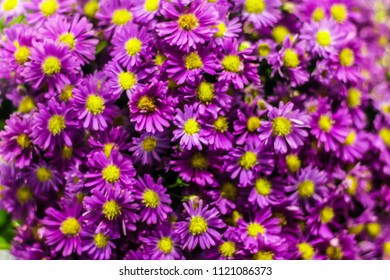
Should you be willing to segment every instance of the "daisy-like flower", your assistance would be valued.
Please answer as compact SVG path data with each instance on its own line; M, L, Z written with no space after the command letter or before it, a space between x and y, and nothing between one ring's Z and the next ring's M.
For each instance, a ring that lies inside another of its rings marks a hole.
M259 139L259 129L262 124L261 116L258 114L256 106L249 106L245 105L243 113L241 110L237 110L237 119L234 123L234 131L233 133L237 138L235 142L239 145L243 145L247 143L258 143Z
M107 260L111 258L112 252L116 247L113 241L114 240L120 237L119 233L113 231L103 226L84 226L80 234L82 241L82 250L95 260Z
M119 62L123 67L129 67L136 66L140 65L143 60L148 61L152 57L151 46L152 37L148 34L148 29L144 28L138 29L138 25L130 24L114 37L112 41L113 47L112 53L114 60Z
M10 20L11 21L13 17L18 16L24 13L25 12L25 8L24 4L25 0L3 0L1 4L0 5L0 18L5 19L5 23L8 24Z
M177 222L175 230L181 239L182 249L186 248L190 251L194 250L199 244L202 249L207 249L213 246L215 246L221 235L217 230L225 227L225 225L219 217L219 213L216 208L211 208L207 205L204 206L203 200L199 200L199 204L194 205L191 199L187 204L183 202L183 206L186 211L186 218L182 221Z
M37 198L33 192L30 186L22 180L18 180L17 182L13 182L12 187L11 185L7 187L0 185L3 189L0 188L0 206L7 211L12 214L14 219L23 219L34 218L34 214L37 208Z
M131 118L131 122L135 122L135 127L138 132L144 130L149 133L162 132L170 126L170 120L174 110L171 105L171 101L167 94L168 89L166 83L155 80L150 83L151 84L144 86L141 90L141 88L133 95L129 105Z
M72 146L71 134L76 125L75 117L71 109L64 103L61 104L53 99L49 101L47 106L42 103L39 103L37 112L33 115L31 136L33 143L44 150L50 149L51 150L57 146L61 146L64 144L68 146Z
M90 76L85 79L84 82L80 82L78 86L73 91L74 93L72 103L79 119L83 122L83 127L88 129L97 130L105 130L112 122L114 117L117 113L117 108L114 104L114 101L105 86L105 82Z
M134 20L137 22L144 23L146 24L151 22L160 11L161 4L166 1L164 0L138 0L134 1L136 2L135 6L131 9L134 14Z
M342 144L336 152L336 155L340 158L345 162L353 162L356 160L361 160L365 152L369 149L370 145L367 136L361 133L354 129L350 129L349 133Z
M55 17L56 15L63 14L70 12L75 1L73 0L32 0L27 2L26 0L25 7L28 12L26 13L27 21L31 24L37 27L41 26L43 24L51 18Z
M261 39L256 43L256 47L255 49L257 52L258 57L260 62L261 62L265 59L268 63L269 55L274 52L275 52L277 44L271 39Z
M237 38L242 29L241 26L242 25L239 20L239 18L234 18L230 20L228 20L228 18L226 6L222 7L221 5L220 7L216 6L217 11L218 11L220 16L219 19L218 24L215 26L217 30L213 35L213 41L212 46L214 47L218 47L222 46L225 39L232 38Z
M274 26L276 22L277 22L281 15L280 10L282 3L280 0L239 0L239 4L243 5L243 18L247 23L252 23L255 28L258 29L265 27L270 27Z
M356 83L362 80L363 77L361 73L361 60L362 62L361 47L359 42L352 42L340 47L336 56L332 58L331 66L334 70L336 77L341 81L345 83L349 82Z
M215 32L211 26L216 26L217 22L218 14L214 7L206 1L200 0L195 0L190 3L186 0L179 0L172 2L166 2L162 4L161 14L170 21L157 23L157 33L167 43L172 46L177 46L181 49L188 52L191 49L196 49L198 44L199 45L203 44L212 37Z
M68 47L72 54L76 56L80 65L84 65L90 60L95 60L95 50L98 40L94 38L94 33L92 24L85 18L78 15L75 15L70 23L65 16L57 16L47 21L42 32L43 36L44 36Z
M223 115L219 115L212 119L212 123L205 123L205 131L204 136L208 143L210 149L215 150L229 150L233 147L232 143L233 139L233 135L229 130L229 121L227 117Z
M144 133L138 138L133 138L131 146L128 150L134 153L132 154L135 163L141 163L144 165L152 165L158 163L162 161L162 156L166 154L166 153L170 148L170 139L166 132L162 133L158 133L154 134L148 133Z
M256 179L254 185L248 197L248 201L253 205L258 205L261 209L269 205L273 205L278 204L282 200L285 195L282 188L280 183L275 180L269 179L261 176Z
M63 181L61 176L59 172L51 166L42 160L37 164L33 164L29 169L27 175L27 179L32 188L33 192L37 195L46 195L52 191L58 191L60 186Z
M44 226L43 234L45 238L46 243L53 248L54 252L60 252L65 257L70 255L74 252L80 255L82 252L80 233L83 226L84 217L81 217L82 211L82 206L76 201L65 201L60 204L60 209L56 209L51 207L46 210L46 215L42 222Z
M141 207L140 211L141 221L150 224L160 224L166 220L168 216L168 213L173 212L170 206L171 200L169 196L166 192L166 188L162 184L162 178L160 177L155 184L153 177L146 173L143 177L138 176L134 185L135 190L134 195L135 199L138 200Z
M99 0L82 0L83 3L78 5L77 8L77 9L80 14L84 14L86 16L91 19L95 19L95 16L98 11L99 11L100 5L98 1Z
M177 127L177 129L173 131L173 136L172 141L180 140L180 147L191 150L195 146L198 150L202 150L202 143L207 145L207 141L204 137L204 131L199 122L198 117L198 113L197 108L192 105L184 104L184 113L180 109L176 109L177 114L173 122Z
M45 83L48 83L49 89L53 90L54 88L60 93L65 86L65 85L70 84L69 76L73 74L77 74L80 69L79 64L66 45L58 45L54 40L47 40L41 43L36 43L30 51L30 61L26 62L24 74L26 81L31 82L32 86L37 89Z
M259 131L260 131L259 138L266 145L271 142L277 154L278 153L287 153L288 149L296 150L299 147L303 145L306 137L308 137L308 132L304 129L308 127L308 116L303 115L299 110L293 110L294 104L292 103L283 104L283 102L279 102L279 108L272 107L269 111L268 114L269 121L263 121Z
M134 181L133 178L135 177L136 173L131 161L126 157L117 152L119 151L112 150L108 158L103 151L99 151L93 154L91 158L88 161L88 166L92 169L84 176L87 180L85 186L89 188L98 188L99 190L108 189L114 187L117 189L131 189Z
M109 158L113 150L122 153L128 150L130 145L128 142L129 136L127 131L122 127L111 128L91 135L91 136L88 140L88 144L92 151L90 152L93 153L99 151L103 151L107 158Z

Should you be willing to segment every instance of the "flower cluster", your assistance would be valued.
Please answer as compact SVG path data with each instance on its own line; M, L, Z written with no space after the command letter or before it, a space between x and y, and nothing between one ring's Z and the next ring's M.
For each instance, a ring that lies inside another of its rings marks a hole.
M1 0L0 5L1 30L0 51L0 94L2 117L12 109L0 134L0 208L6 209L18 223L11 253L19 259L371 259L390 258L390 84L388 0L328 0L319 2L308 0L66 0Z

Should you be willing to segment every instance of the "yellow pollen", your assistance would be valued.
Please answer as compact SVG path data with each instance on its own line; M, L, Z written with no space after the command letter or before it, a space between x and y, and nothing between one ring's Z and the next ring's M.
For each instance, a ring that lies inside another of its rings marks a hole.
M327 115L321 115L319 119L318 124L320 129L325 132L329 132L332 128L334 122L331 117L330 117Z
M64 33L59 36L59 40L60 42L65 44L66 45L72 50L74 50L74 49L76 42L74 35L74 34L67 32L68 33Z
M384 143L387 147L390 147L390 129L384 127L379 131L379 135Z
M261 123L260 119L258 117L254 116L253 116L249 118L248 117L247 126L248 131L253 132L255 131L260 127Z
M244 41L240 43L238 50L241 51L245 50L251 47L251 42L247 41Z
M266 6L265 1L263 0L246 0L245 5L245 10L249 13L255 14L259 14L263 12L265 10Z
M30 55L30 50L29 48L25 46L22 46L17 48L14 54L15 59L18 63L18 64L22 65L26 62L27 62Z
M62 150L62 158L67 159L65 160L70 160L72 156L73 152L73 148L72 147L64 146Z
M139 100L137 105L139 109L145 111L149 113L154 112L156 108L155 106L154 99L148 96L142 96Z
M362 232L364 228L364 224L356 224L358 225L351 226L349 230L350 233L357 235L361 233Z
M251 169L257 162L257 158L256 154L250 151L246 151L241 157L239 161L240 166L246 169L247 170Z
M273 135L282 136L286 136L290 134L292 125L291 121L284 117L279 116L274 119L272 123L272 131Z
M123 90L128 90L132 88L137 82L136 76L131 72L122 72L118 75L118 79L119 83Z
M207 231L208 227L207 221L202 217L200 216L192 216L190 221L189 228L189 232L193 235L197 235L205 233Z
M103 151L106 157L109 158L111 154L113 148L115 148L115 144L113 143L106 143L103 147Z
M286 161L287 167L289 171L289 172L293 173L298 172L301 166L301 162L297 155L293 154L291 154L286 156Z
M272 31L272 36L277 43L281 44L287 36L291 35L290 34L289 30L284 26L280 25L278 25L274 27Z
M266 43L262 43L258 45L258 54L260 57L264 57L268 56L271 51L271 47Z
M256 260L273 260L274 258L274 253L270 251L260 251L258 252L253 255L253 259Z
M107 165L102 171L102 178L106 181L110 183L114 183L118 181L120 178L121 171L120 170L116 165Z
M111 22L116 25L118 25L116 26L128 24L127 23L132 20L133 16L131 12L126 9L117 9L119 10L115 10L112 16Z
M222 63L223 69L229 72L237 73L240 71L240 67L241 63L240 58L236 55L228 55L223 58Z
M186 69L191 70L198 69L203 67L203 63L199 55L198 54L193 52L194 53L192 53L185 57L185 65Z
M143 149L147 152L151 152L152 151L156 148L157 144L157 139L154 137L147 137L143 140L142 145Z
M264 235L266 233L266 229L260 224L255 222L251 223L249 223L247 227L247 231L248 235L254 237L258 237L259 234Z
M36 108L35 102L34 102L33 98L29 96L25 96L21 101L19 105L18 111L25 114L29 113L35 108Z
M223 133L228 130L228 125L229 125L226 117L219 116L221 117L216 118L218 119L213 123L215 130L217 130L219 132Z
M318 7L318 8L315 9L312 14L312 19L317 22L318 22L325 18L325 14L323 9Z
M146 0L144 6L145 10L149 12L153 12L158 10L159 6L159 4L160 0Z
M230 200L233 201L237 198L238 191L237 187L230 182L225 182L225 183L221 185L221 195L222 197Z
M347 97L347 103L350 108L355 108L361 105L361 95L362 95L361 91L355 88L352 88L348 90Z
M309 180L306 180L304 181L298 185L298 190L299 196L303 198L307 198L311 197L314 193L315 189L315 185L313 181Z
M172 252L174 248L174 244L171 238L167 237L162 237L159 241L157 245L158 249L164 253L165 255L170 253Z
M36 175L37 179L41 182L45 182L51 179L52 177L52 173L49 168L43 167L39 167L36 172Z
M45 17L48 17L56 13L59 7L59 5L57 1L55 0L45 0L40 2L39 7L42 13Z
M215 99L214 90L214 85L205 81L202 81L197 90L197 96L201 102L206 103L208 103Z
M355 61L355 58L353 50L349 48L343 48L339 55L339 59L342 66L349 67L353 65Z
M66 127L65 120L63 116L59 115L54 115L49 119L48 124L48 128L52 135L56 136L57 135L61 133Z
M198 20L194 14L184 14L180 16L178 20L179 27L184 30L189 31L193 30L198 27Z
M125 49L126 51L129 56L133 56L137 54L141 51L142 46L142 42L137 38L132 38L128 40L125 45Z
M339 260L343 259L343 253L342 248L341 248L338 246L330 246L326 249L326 253L328 257L332 260Z
M324 207L320 212L320 218L322 223L324 224L328 223L332 221L334 217L335 216L334 211L331 207Z
M255 188L258 194L264 196L268 196L271 192L272 185L271 182L264 178L260 178L256 180L255 184Z
M317 32L317 38L316 36L317 42L317 43L323 47L326 47L330 45L332 41L332 39L329 31L325 30L321 30Z
M92 0L88 2L87 2L84 7L84 13L87 17L92 18L96 17L95 16L95 15L99 9L99 4L97 0Z
M103 204L102 211L105 217L109 220L115 220L116 218L122 214L121 209L121 208L117 203L117 202L113 200L109 200Z
M355 195L358 185L358 182L356 177L351 175L347 175L346 178L346 182L347 180L348 185L346 190L348 194L353 195Z
M375 222L370 222L372 223L368 223L366 226L367 233L372 237L375 238L381 233L381 226L380 224Z
M59 96L60 100L67 102L73 97L73 90L74 86L72 85L65 85L65 87L61 92Z
M155 60L155 64L159 66L163 66L162 65L167 59L167 57L165 55L161 54L157 53L159 54L156 54Z
M235 243L230 241L227 241L220 245L219 250L222 255L227 258L228 258L232 257L235 253L236 249Z
M6 11L10 11L14 9L18 4L18 0L5 0L3 3L3 10Z
M343 4L335 4L331 6L331 11L330 11L333 18L335 20L340 23L344 22L347 19L348 13L346 6Z
M206 157L201 154L202 153L196 152L191 158L191 166L195 169L207 169L208 167L208 162Z
M356 140L356 133L353 131L351 131L346 138L344 144L346 146L350 146L354 144Z
M193 135L199 132L200 130L200 126L198 122L193 118L189 118L184 125L184 132L189 135Z
M216 27L218 30L213 36L217 38L225 37L224 36L227 30L227 28L224 22L220 22Z
M382 106L382 110L384 114L390 114L390 104L383 104Z
M158 195L155 191L148 189L143 194L143 198L142 202L144 203L146 207L152 208L156 208L159 204L160 203L160 199Z
M106 247L108 243L109 239L108 236L103 235L102 233L97 233L99 234L94 235L94 243L96 246L97 247L101 249L102 248Z
M42 69L45 75L50 76L54 74L58 74L61 70L61 64L60 60L56 57L52 56L48 56L44 61L42 65Z
M296 51L292 49L287 49L285 52L283 59L284 66L291 68L295 68L299 66L300 62L298 55Z
M33 198L30 188L27 186L23 186L19 188L16 193L16 197L19 203L23 205L24 204L32 200Z
M315 252L313 247L310 244L306 243L299 243L298 245L298 249L301 254L302 259L307 260L312 260L314 256Z
M81 226L77 219L74 218L74 217L70 217L61 223L60 230L64 235L70 236L74 236L78 235L81 230Z
M384 243L383 246L383 250L386 255L390 255L390 241L388 241Z
M31 142L29 137L25 134L21 134L17 136L16 140L19 146L23 149L28 148L30 146Z
M91 113L94 115L96 115L101 114L104 110L105 109L104 100L103 98L95 94L91 94L87 97L86 102L86 109Z

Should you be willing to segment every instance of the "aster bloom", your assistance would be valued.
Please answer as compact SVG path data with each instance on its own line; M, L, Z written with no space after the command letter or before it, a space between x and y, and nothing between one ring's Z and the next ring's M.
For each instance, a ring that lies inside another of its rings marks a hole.
M276 44L273 40L269 39L260 39L256 44L256 46L255 51L256 51L260 62L262 62L264 59L268 61L269 57L269 55L275 51L277 45Z
M27 19L29 23L38 27L40 26L51 18L55 17L56 15L68 13L72 10L72 5L74 2L74 0L33 0L24 4L27 11L29 11L27 14Z
M222 46L225 39L234 38L238 37L238 34L242 31L241 24L238 18L234 18L230 20L229 21L226 12L226 6L222 7L216 9L220 14L220 20L216 26L217 30L213 35L213 46Z
M136 0L136 4L135 5L132 9L132 11L134 15L134 20L137 22L144 23L148 23L153 20L156 15L160 13L161 4L165 1L163 0Z
M0 17L5 19L6 24L7 23L15 16L17 16L21 14L25 11L24 2L23 0L3 0L0 6Z
M152 165L158 163L162 161L162 157L170 147L170 140L167 133L158 133L154 134L148 133L144 133L138 138L133 138L131 148L130 146L129 151L133 152L133 160L135 164L140 162L144 165Z
M254 28L259 29L264 27L268 27L273 26L277 22L280 17L280 7L282 6L282 2L278 0L240 0L239 4L243 5L243 19L247 22L253 24Z
M370 145L366 136L361 133L358 132L354 129L350 129L349 133L346 137L343 144L341 145L340 146L338 151L336 151L337 156L339 156L343 161L348 162L353 162L356 160L360 160L363 156L364 153L369 149Z
M167 94L167 87L166 83L161 82L154 80L151 84L147 85L140 89L133 95L129 105L131 116L131 121L136 123L135 128L139 131L144 130L149 133L162 132L171 125L169 121L173 112L173 108L170 104L170 98L166 96Z
M205 131L204 136L208 143L211 149L218 150L218 149L225 150L229 150L232 148L232 144L233 136L229 130L229 121L227 117L223 115L220 115L213 119L213 121L209 124L205 124Z
M106 260L110 259L112 252L116 247L112 240L119 238L119 234L101 226L97 226L96 228L92 227L84 227L80 233L82 241L82 250L94 259L102 260Z
M217 20L218 14L214 7L207 2L202 0L195 0L189 3L185 0L180 0L172 2L166 2L162 4L161 13L164 17L171 21L157 23L157 34L167 43L172 46L176 46L185 51L189 51L191 49L197 49L197 45L203 44L213 36L214 30L210 27L217 25Z
M273 147L277 153L287 153L288 149L296 150L299 147L303 145L306 137L308 137L308 133L305 128L309 127L308 122L308 116L303 115L299 110L293 110L295 104L291 103L284 104L280 101L279 108L272 107L267 114L269 121L263 121L260 130L259 138L266 146L271 141L273 141Z
M265 177L259 176L255 181L254 186L250 192L249 197L248 195L248 200L252 205L256 205L261 208L271 205L279 204L282 199L284 195L282 187L280 183L275 180L270 180Z
M238 189L234 182L227 180L220 184L217 188L213 186L208 190L205 191L208 197L214 201L210 205L217 207L220 213L224 215L232 212L236 207L237 200L238 196Z
M62 184L62 179L58 171L54 168L46 164L46 163L42 161L37 164L33 164L27 172L27 179L32 188L34 194L39 195L46 195L50 192L59 190L58 186Z
M346 82L344 83L351 82L356 83L362 80L362 75L360 71L361 59L361 46L357 43L351 43L341 46L340 46L337 57L336 55L332 60L331 67L334 67L337 78L341 81Z
M4 209L11 213L15 219L24 219L33 218L34 213L37 208L37 198L33 192L32 188L27 184L21 180L18 180L8 187L1 185L3 189L0 189L0 206Z
M261 116L265 113L258 114L257 109L256 111L256 106L246 106L244 113L240 110L237 111L237 119L234 123L234 130L233 134L237 137L236 142L238 145L242 145L246 143L250 143L255 144L259 142L259 129L262 124Z
M91 152L99 151L103 151L107 158L109 158L113 150L121 152L125 152L130 146L128 142L129 136L127 132L124 128L120 127L116 127L109 130L107 130L90 135L93 136L88 139L88 143L92 150Z
M187 204L183 202L183 206L186 211L186 216L185 220L176 223L176 233L180 236L183 250L186 248L190 251L194 250L198 244L203 249L207 249L212 246L216 245L216 241L220 239L220 234L217 230L225 227L225 225L219 217L218 211L214 208L209 208L209 206L203 206L203 200L199 200L199 204L195 206L191 200Z

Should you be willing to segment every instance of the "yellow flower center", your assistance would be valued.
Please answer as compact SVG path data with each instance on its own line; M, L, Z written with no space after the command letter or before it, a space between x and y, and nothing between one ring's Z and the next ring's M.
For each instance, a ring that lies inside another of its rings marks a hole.
M287 36L291 35L290 34L289 30L284 26L280 25L278 25L274 27L272 31L272 36L277 43L281 44Z
M371 237L376 238L381 232L381 226L380 224L375 222L371 222L366 225L366 229L368 233Z
M59 40L60 42L66 44L71 50L75 50L74 49L76 42L74 35L74 34L67 32L65 33L64 33L59 36Z
M122 214L121 209L121 208L117 203L115 200L109 200L103 204L102 211L105 217L109 220L115 220L119 216Z
M317 32L317 43L324 47L328 46L330 45L332 41L330 32L327 30L321 30Z
M346 178L348 185L347 189L346 190L350 195L354 195L356 192L358 184L357 178L351 175L347 175Z
M320 212L320 218L322 223L324 224L328 223L332 221L334 217L335 216L334 211L331 207L324 207Z
M358 107L361 103L361 95L362 95L361 91L355 88L352 88L348 90L347 97L347 103L350 108L354 108Z
M184 30L189 31L193 30L198 27L198 20L194 14L184 14L180 16L178 20L179 27Z
M382 106L382 110L384 114L390 114L390 104L383 104Z
M18 0L5 0L3 3L3 10L6 11L10 11L14 9L18 4Z
M95 15L99 9L99 2L98 4L97 0L92 0L88 2L87 2L84 7L84 13L87 17L92 18L96 17L95 16Z
M327 115L321 115L319 119L319 120L318 124L320 129L325 132L329 132L332 128L334 122L331 117L330 117Z
M339 59L342 66L348 67L353 65L355 61L355 58L353 50L349 48L343 48L339 55Z
M274 119L272 123L272 129L273 135L284 136L288 135L291 133L291 129L292 125L291 121L284 117L279 116Z
M112 150L115 146L115 144L113 143L106 143L103 147L103 151L106 157L109 158L111 154Z
M48 56L44 61L42 65L42 69L44 73L45 74L49 76L59 73L61 70L61 64L60 60L56 57L52 56Z
M263 12L265 10L266 6L265 1L263 0L246 0L245 5L245 10L249 13L255 14L259 14Z
M121 171L120 170L116 165L107 165L102 171L102 178L106 181L110 183L114 183L118 181L120 178Z
M318 22L325 18L325 14L323 9L318 7L318 8L315 9L312 14L312 19L317 22Z
M142 145L143 149L147 152L151 152L152 151L156 148L157 144L157 139L154 137L147 137L143 140Z
M205 103L209 103L210 102L215 98L214 91L214 85L205 81L202 81L197 90L197 96L201 102Z
M253 255L253 259L256 260L273 260L274 258L274 253L270 251L260 251L258 252Z
M72 156L73 152L73 148L72 147L64 146L62 150L62 158L68 160L70 160Z
M173 251L174 245L174 244L171 238L167 237L162 237L159 241L157 245L158 249L164 253L165 255L171 253Z
M259 194L264 196L268 196L271 192L272 185L270 181L264 178L260 178L256 180L255 184L255 188L258 193Z
M256 154L250 151L246 151L241 157L239 161L240 166L246 169L247 170L251 169L257 162L257 158Z
M128 90L132 88L137 82L136 76L131 72L121 72L118 76L119 83L123 90Z
M227 258L228 258L232 257L235 253L236 249L235 243L230 241L226 241L221 245L219 246L219 250L222 255Z
M54 115L49 119L48 124L48 128L52 135L55 135L53 136L60 134L66 127L66 125L64 117L60 115Z
M28 148L30 146L31 142L29 137L25 134L21 134L17 136L16 140L19 146L23 149Z
M219 116L221 117L216 118L218 119L213 123L215 130L217 130L219 132L223 133L228 130L228 125L229 125L226 117Z
M59 95L60 100L67 102L73 97L73 90L74 86L72 85L65 85L65 88L61 91L60 96Z
M190 221L189 228L189 232L193 235L197 235L205 233L207 231L208 227L207 221L202 217L200 216L192 216Z
M383 128L379 131L379 135L384 143L387 147L390 147L390 129L383 127L385 128Z
M388 241L384 243L383 246L383 250L385 254L390 255L390 241Z
M315 189L315 185L313 181L309 180L306 180L304 181L298 185L298 190L299 196L303 198L307 198L311 197L314 193Z
M57 1L55 0L45 0L40 2L39 7L42 13L45 17L48 17L56 13L59 7L59 5Z
M16 193L16 197L19 203L22 205L32 200L33 198L30 188L27 186L23 186L19 188Z
M15 60L21 65L28 61L28 57L30 56L30 50L29 48L25 46L22 46L17 48L14 54Z
M247 41L242 41L244 42L241 42L238 49L239 51L243 51L249 48L250 46L251 48L251 42Z
M70 217L61 223L60 230L64 235L73 236L74 236L78 235L81 230L81 226L77 219L74 218L74 217Z
M300 61L298 55L296 51L292 49L287 49L285 52L283 59L284 66L291 68L296 68L298 65L299 67Z
M203 63L199 55L198 54L193 52L194 53L192 53L185 57L185 65L186 69L191 70L198 69L203 67Z
M148 189L143 194L143 198L142 202L144 203L146 207L152 208L156 208L159 204L160 203L160 199L158 195L155 191Z
M343 4L335 4L331 6L331 14L334 20L335 20L340 23L344 22L346 19L348 15L348 12L346 6Z
M259 234L264 235L266 233L266 229L260 224L255 222L251 223L249 223L247 227L247 231L248 235L254 237L258 237Z
M155 105L154 99L148 96L142 96L139 100L137 105L139 109L150 113L155 111L156 108Z
M249 118L248 117L247 126L248 131L253 132L255 131L260 127L261 123L260 119L258 117L254 116L253 116Z
M193 135L199 132L200 130L200 126L198 122L193 118L189 118L184 125L184 132L189 135Z
M230 72L237 73L240 71L240 66L241 62L239 57L236 55L228 55L223 58L222 63L223 69Z
M112 16L111 22L116 25L118 26L127 24L128 22L132 20L133 16L131 12L126 9L119 9L115 10Z
M326 253L328 257L332 260L339 260L343 259L343 252L341 247L337 246L330 246L326 249Z
M201 154L202 153L196 152L191 158L191 166L195 169L207 169L208 167L208 162L206 157Z
M26 114L30 112L36 107L34 100L29 96L25 96L21 101L19 105L18 111Z
M258 54L260 57L264 57L268 56L271 51L271 46L270 48L269 44L266 43L262 43L258 45Z
M358 225L351 226L349 230L350 233L357 235L361 233L362 232L364 228L364 224L356 224Z
M160 0L146 0L144 6L145 10L149 12L153 12L157 10L158 10L159 6L159 4Z
M344 144L346 146L350 146L354 144L356 140L356 133L353 131L351 131L346 138Z
M306 243L299 243L298 245L298 249L301 254L302 258L305 260L309 260L313 259L315 253L314 249L310 244Z
M142 46L142 42L137 38L132 38L128 40L125 45L125 49L126 51L129 56L133 56L137 54L141 51Z
M236 199L238 191L236 186L234 185L230 182L225 182L225 183L221 185L221 195L222 197L230 200L233 201Z
M227 28L224 22L220 22L216 27L218 30L213 36L217 38L225 37L224 36L227 30Z
M159 66L163 66L162 65L167 59L167 57L165 55L161 54L157 53L159 54L156 54L155 60L155 64Z
M49 168L43 167L39 167L36 172L36 175L37 179L41 182L45 182L51 179L52 177L52 173Z
M103 98L95 94L91 94L87 97L86 102L86 109L91 113L94 115L96 115L101 114L104 110L105 109L104 100Z
M299 158L295 154L291 154L286 156L286 161L287 167L289 171L289 172L293 173L297 172L300 168L301 166L301 162Z
M97 247L101 249L102 248L106 247L108 243L109 239L108 236L103 235L102 233L97 233L99 234L94 235L94 243L96 246Z

